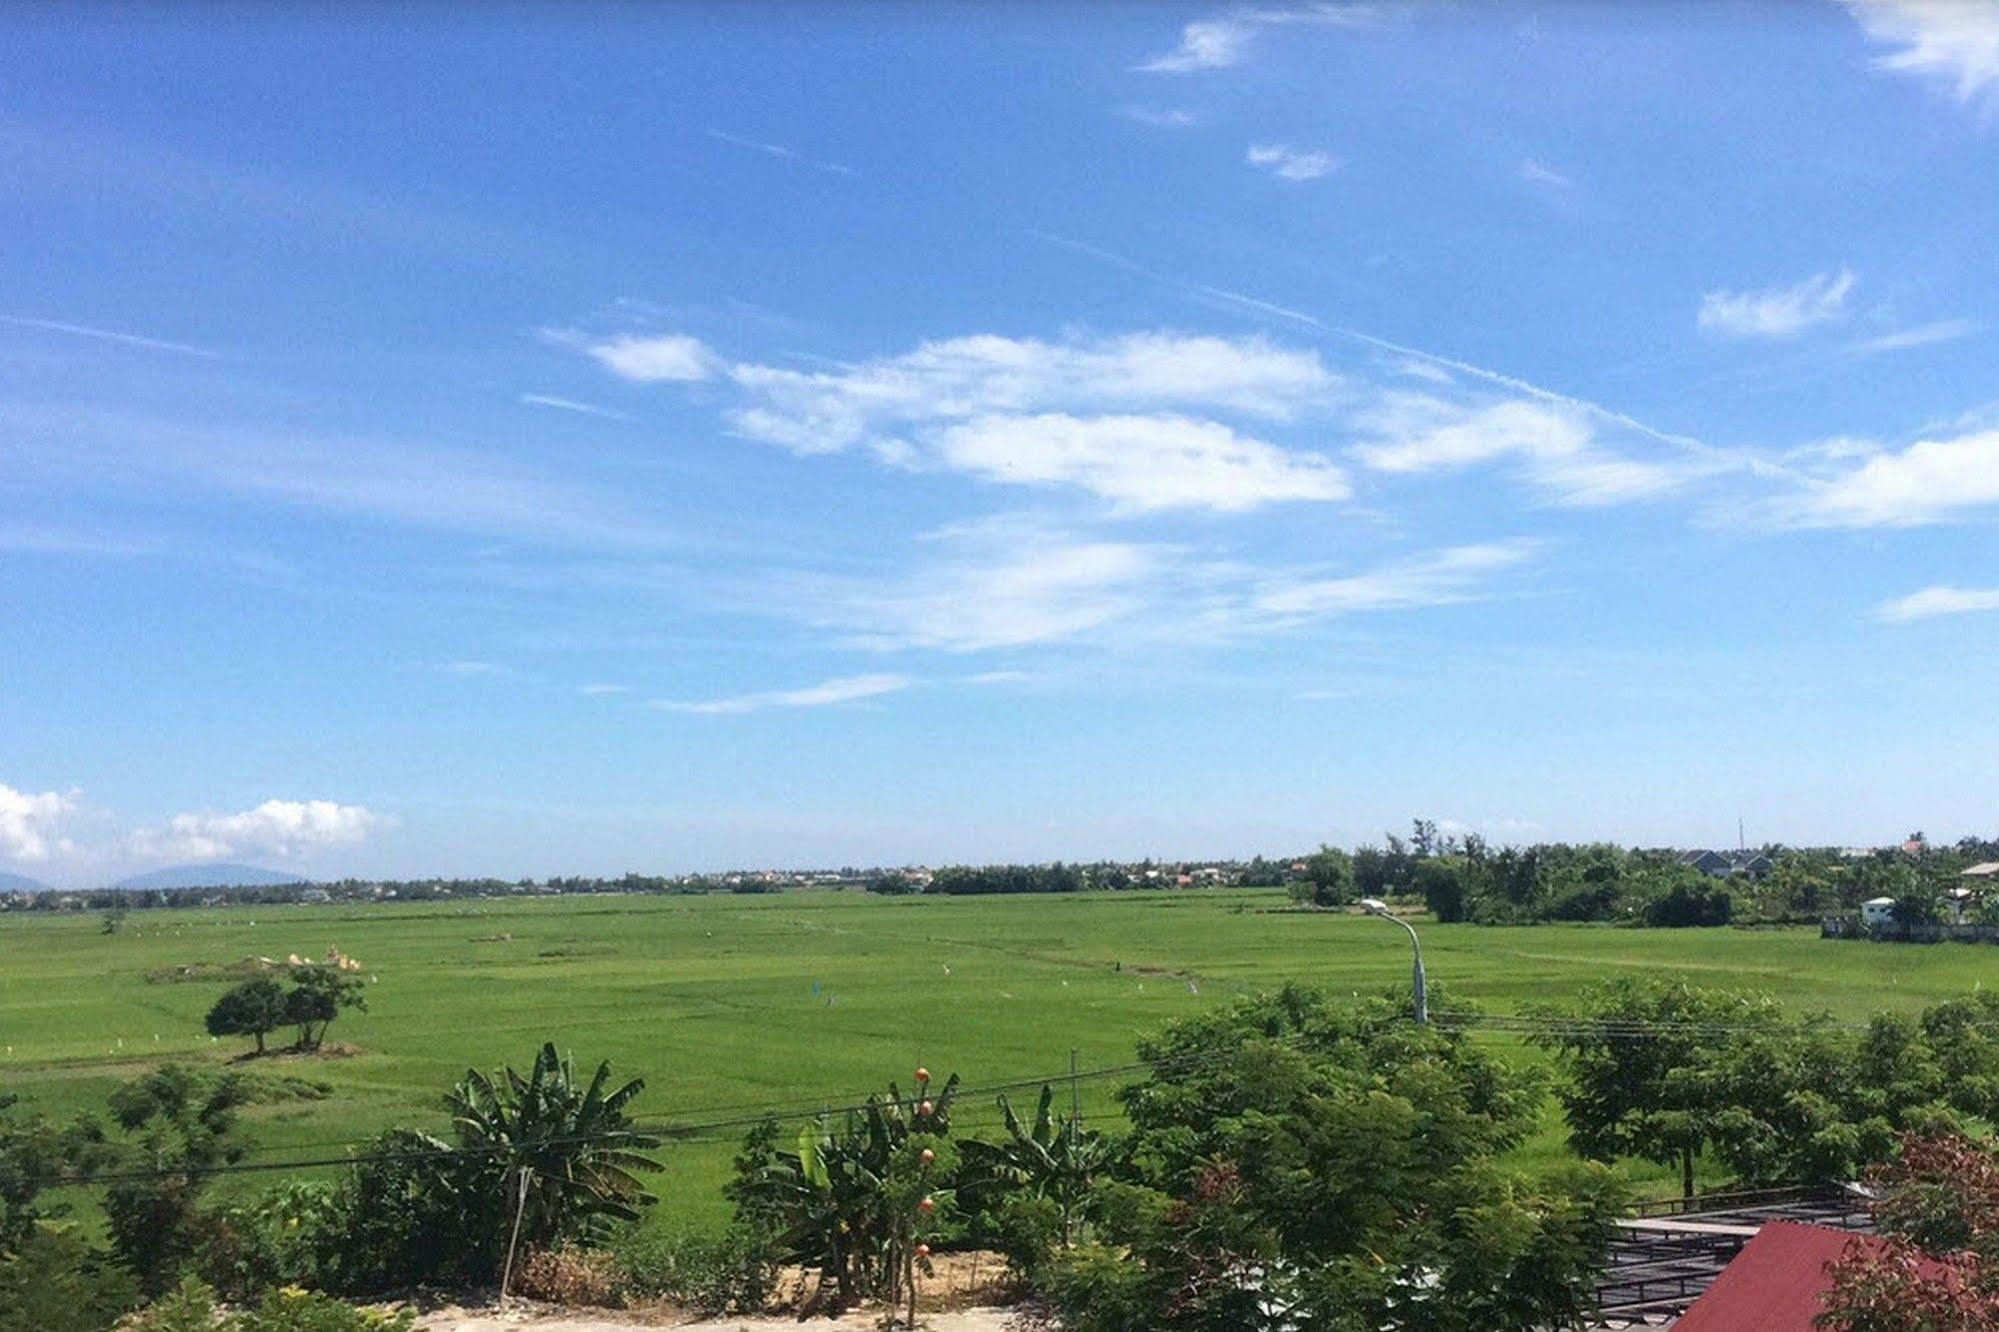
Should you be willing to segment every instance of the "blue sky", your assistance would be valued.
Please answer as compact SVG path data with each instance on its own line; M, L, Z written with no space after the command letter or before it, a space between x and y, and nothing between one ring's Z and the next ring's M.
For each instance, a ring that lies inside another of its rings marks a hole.
M1999 6L1881 1L1753 6L727 6L10 8L0 15L9 86L0 132L0 868L76 884L171 860L241 858L322 873L612 873L730 866L1243 853L1369 839L1419 813L1508 841L1597 836L1646 843L1771 839L1859 843L1994 830L1999 478Z

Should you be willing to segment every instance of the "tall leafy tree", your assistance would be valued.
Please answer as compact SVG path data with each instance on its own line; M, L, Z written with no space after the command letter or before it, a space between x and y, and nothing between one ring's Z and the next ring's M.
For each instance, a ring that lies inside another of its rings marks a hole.
M1780 1016L1772 1000L1703 990L1678 982L1623 979L1584 990L1579 1013L1542 1012L1549 1025L1535 1040L1554 1052L1567 1077L1558 1094L1566 1113L1572 1143L1585 1157L1606 1161L1629 1155L1680 1168L1684 1196L1694 1195L1696 1161L1714 1135L1720 1106L1689 1076L1746 1032L1773 1029Z

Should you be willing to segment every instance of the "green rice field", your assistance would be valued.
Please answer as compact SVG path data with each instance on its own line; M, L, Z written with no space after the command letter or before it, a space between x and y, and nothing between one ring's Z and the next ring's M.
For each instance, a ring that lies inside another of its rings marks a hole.
M647 1080L640 1116L698 1128L663 1147L654 1225L709 1226L725 1215L720 1192L742 1121L766 1106L842 1105L921 1064L978 1088L1065 1072L1128 1063L1138 1034L1243 993L1293 980L1362 992L1407 980L1410 949L1402 931L1370 917L1292 911L1276 892L1216 891L969 898L882 898L834 892L762 896L541 898L444 904L337 905L136 912L112 935L95 916L0 915L0 1089L57 1114L100 1108L113 1085L161 1060L231 1061L248 1042L208 1038L201 1018L231 980L215 972L247 958L346 952L370 979L367 1012L343 1015L328 1037L340 1050L312 1059L276 1057L235 1065L255 1078L325 1083L325 1094L275 1095L247 1112L254 1162L335 1158L375 1131L398 1123L441 1127L440 1093L469 1066L527 1065L542 1040ZM1673 974L1707 985L1769 991L1793 1006L1859 1019L1880 1008L1910 1010L1999 976L1999 948L1821 941L1815 929L1638 930L1591 926L1492 928L1419 924L1432 981L1499 1012L1561 1001L1590 980L1621 974ZM1562 1155L1560 1122L1551 1108L1545 1131L1520 1154L1529 1168ZM1111 1119L1113 1076L1085 1082L1085 1108ZM961 1103L960 1129L996 1121L990 1094ZM1540 1057L1513 1037L1481 1035L1520 1059Z

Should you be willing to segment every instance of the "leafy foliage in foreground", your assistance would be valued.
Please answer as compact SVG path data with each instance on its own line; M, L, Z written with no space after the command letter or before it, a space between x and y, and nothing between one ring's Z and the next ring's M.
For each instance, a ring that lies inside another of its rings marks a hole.
M1621 1194L1609 1172L1585 1166L1561 1185L1535 1189L1495 1168L1491 1159L1527 1133L1539 1088L1534 1076L1507 1069L1451 1031L1409 1024L1390 999L1336 1005L1313 991L1293 987L1175 1025L1139 1048L1150 1074L1124 1094L1133 1125L1132 1156L1142 1185L1104 1228L1106 1241L1053 1260L1046 1285L1065 1325L1079 1332L1249 1332L1305 1327L1332 1332L1501 1332L1580 1325Z
M1999 1165L1988 1148L1957 1135L1905 1136L1896 1159L1871 1171L1869 1181L1877 1195L1876 1220L1887 1240L1879 1245L1854 1244L1832 1270L1821 1325L1831 1332L1995 1332L1999 1327Z

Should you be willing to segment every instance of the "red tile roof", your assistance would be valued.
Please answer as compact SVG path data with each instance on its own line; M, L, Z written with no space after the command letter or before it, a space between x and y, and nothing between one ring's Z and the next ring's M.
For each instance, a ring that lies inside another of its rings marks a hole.
M1882 1242L1874 1237L1819 1226L1783 1221L1767 1222L1673 1328L1679 1332L1821 1332L1814 1320L1823 1309L1822 1297L1828 1286L1826 1268L1844 1255L1850 1242L1872 1247Z

